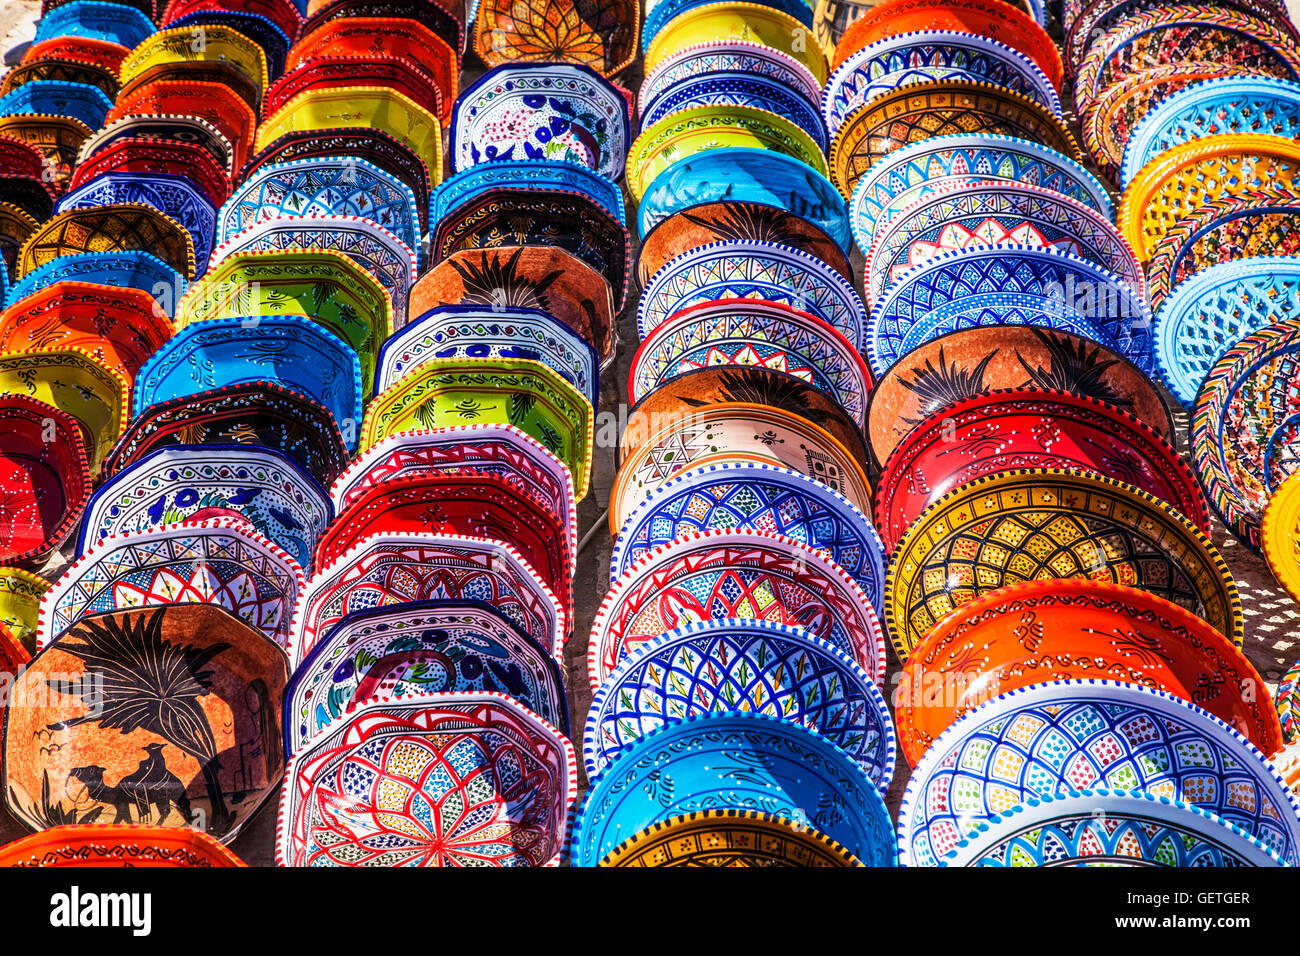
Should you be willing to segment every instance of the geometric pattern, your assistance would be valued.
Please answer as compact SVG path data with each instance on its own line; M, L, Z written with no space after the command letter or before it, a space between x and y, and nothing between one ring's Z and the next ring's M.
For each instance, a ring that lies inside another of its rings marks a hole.
M815 103L822 94L822 86L803 64L774 48L757 43L732 40L693 45L676 52L659 66L647 73L639 91L640 114L645 115L653 108L656 98L682 81L706 74L733 74L766 79L795 92L802 98Z
M664 868L669 867L848 867L861 865L847 851L825 836L805 826L767 814L745 810L703 810L661 822L631 837L602 861L599 866Z
M652 102L643 101L641 128L645 129L675 112L697 106L734 106L764 109L788 119L810 136L824 153L829 144L825 127L818 111L797 89L793 89L777 80L740 73L712 73L688 77L674 86L664 88Z

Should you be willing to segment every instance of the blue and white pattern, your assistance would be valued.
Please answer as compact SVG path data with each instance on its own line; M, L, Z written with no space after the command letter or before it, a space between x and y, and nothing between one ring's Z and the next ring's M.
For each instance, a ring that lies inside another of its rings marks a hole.
M824 154L829 144L827 129L818 110L795 90L769 79L742 73L712 73L688 77L667 88L645 105L640 121L642 132L656 122L679 110L699 106L733 106L763 109L783 117L793 123L810 136Z

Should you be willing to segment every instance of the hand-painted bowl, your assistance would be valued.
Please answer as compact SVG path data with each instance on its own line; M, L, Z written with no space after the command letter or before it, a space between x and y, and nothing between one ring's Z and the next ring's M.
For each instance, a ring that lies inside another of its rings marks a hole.
M636 656L645 643L692 622L719 619L754 619L793 627L836 646L879 683L884 680L886 662L883 636L868 598L849 575L826 558L796 540L754 529L708 531L685 535L643 556L612 586L596 615L587 649L588 678L594 692L623 662Z
M130 55L120 64L119 77L124 88L136 77L153 67L165 64L186 63L197 61L218 61L231 66L250 79L259 92L267 87L268 75L265 53L255 42L231 27L220 25L209 25L203 29L203 43L195 50L193 30L186 26L156 31L132 48Z
M1186 608L1240 647L1243 631L1241 604L1233 576L1208 538L1168 504L1126 484L1092 473L1028 468L993 475L962 485L934 503L913 523L893 554L884 606L886 626L901 660L949 613L990 590L1027 580L1087 578L1137 587Z
M648 130L677 111L702 107L734 107L759 109L785 117L812 139L823 154L829 144L825 123L816 107L816 101L805 98L797 88L792 88L783 80L742 70L688 75L663 88L652 100L641 99L640 130ZM804 0L796 0L802 7Z
M744 3L728 0L695 7L667 21L644 50L644 71L648 77L672 57L702 44L753 42L768 46L798 62L810 73L819 88L825 84L828 73L825 55L815 42L811 42L810 30L798 19L773 7L758 3Z
M1075 680L1038 684L1000 696L962 717L935 741L913 773L902 802L898 825L901 864L931 866L987 821L1030 798L1050 796L1082 788L1121 788L1184 801L1238 826L1289 863L1295 862L1300 838L1300 809L1275 769L1249 741L1200 707L1157 690L1111 681Z
M149 206L139 203L120 203L106 206L70 210L59 213L39 226L24 243L12 270L14 278L21 278L42 263L59 256L90 252L113 252L134 249L154 254L187 277L193 277L195 267L193 245L189 233L179 223Z
M723 72L743 74L775 81L811 104L818 104L823 86L800 61L768 44L752 40L716 40L682 48L666 58L654 69L646 72L638 94L639 115L644 117L654 101L662 97L668 89L690 78Z
M112 101L97 87L86 84L53 80L33 80L11 90L0 97L0 115L8 116L26 114L59 115L77 119L93 130L103 125L104 117L112 106Z
M287 36L296 36L302 25L303 17L294 0L240 0L239 8L264 17L271 21ZM166 4L158 3L162 10L153 17L159 24L168 25L175 19L189 15L197 11L213 9L224 9L232 4L225 0L170 0ZM149 6L149 0L135 0L135 6Z
M750 810L727 809L697 811L660 822L632 836L599 862L600 867L858 867L863 866L854 856L834 841L806 825L773 815Z
M567 734L568 718L558 661L491 606L482 602L435 600L372 608L351 614L330 629L296 668L286 691L286 752L291 756L326 726L360 704L382 698L405 698L434 693L498 693L507 695Z
M345 87L377 83L395 89L436 116L443 116L449 109L438 81L425 67L404 57L378 54L362 55L332 55L326 54L301 58L292 71L286 73L273 82L266 92L262 106L265 115L272 115L293 98L308 89Z
M31 572L13 566L0 566L0 624L25 652L34 652L38 628L41 598L51 585L48 581Z
M641 44L643 48L649 48L658 32L672 19L708 2L710 0L651 0L647 5L645 20L641 35ZM799 21L809 28L813 27L813 11L810 5L802 0L773 0L764 4Z
M138 85L129 94L119 97L105 118L105 127L130 117L151 116L189 116L200 118L215 128L228 143L231 169L239 168L246 161L257 126L257 111L237 90L223 83L200 80L178 75L159 77ZM217 206L225 197L210 196Z
M149 16L130 6L92 0L73 0L45 10L37 22L33 43L68 36L108 41L131 49L155 32L155 27Z
M54 826L0 847L0 867L90 867L99 868L122 867L242 867L246 865L219 841L199 830L136 824L69 824Z
M0 138L0 176L4 177L0 185L0 199L16 206L37 221L42 221L51 215L57 194L54 183L45 181L45 162L42 152L31 144L15 137Z
M0 497L3 501L3 525L0 529L0 559L6 563L39 560L61 545L80 518L90 494L91 479L82 424L68 414L44 402L21 394L0 394Z
M1211 527L1205 499L1190 470L1169 443L1124 410L1092 399L1057 391L1032 388L995 391L959 401L933 413L915 427L890 455L876 486L874 518L886 546L891 552L910 526L926 508L954 488L981 477L1021 468L1058 468L1092 471L1133 486L1168 503L1208 537Z
M798 725L763 715L735 711L703 714L666 724L633 742L594 779L576 819L570 853L576 866L594 866L631 836L672 817L704 809L746 809L775 814L815 827L870 866L892 866L896 863L893 829L879 791L847 754L821 736Z
M1284 865L1275 852L1239 827L1184 801L1140 791L1109 790L1102 788L1033 797L989 818L935 863L942 867L1112 866L1211 867L1267 867Z
M869 400L867 435L879 468L913 429L948 405L1000 389L1036 388L1057 390L1093 399L1124 409L1175 447L1178 436L1168 412L1149 377L1121 355L1097 343L1071 333L1031 326L979 326L948 333L920 346L899 358L886 374L877 379Z
M1241 651L1201 619L1163 599L1135 588L1089 580L1035 580L1005 587L979 597L945 618L912 653L904 666L895 701L899 737L906 760L914 767L936 738L956 720L984 702L1029 684L1083 678L1098 678L1156 688L1208 710L1270 755L1282 749L1282 732L1263 680Z
M521 5L507 0L488 0L474 4L475 21L474 48L479 57L490 66L537 60L558 60L586 65L608 78L620 72L636 59L640 4L631 0L594 4L582 4L572 0L540 0Z
M1275 489L1264 512L1261 531L1261 548L1274 577L1295 599L1300 600L1300 479L1293 474ZM1279 702L1283 695L1279 686Z
M48 286L67 281L113 286L120 289L134 289L148 293L162 312L169 315L186 288L186 280L174 269L152 254L137 250L120 252L78 253L58 256L37 266L7 288L5 305L10 306Z
M130 48L114 41L64 35L35 42L28 46L22 56L20 63L25 64L51 58L75 60L110 70L116 75L121 63L131 52Z
M563 609L549 588L513 547L495 540L444 535L387 533L372 537L311 578L300 597L289 656L297 666L325 633L347 616L371 608L427 600L481 601L489 604L515 624L554 657L560 653L567 634Z
M879 606L883 595L884 549L870 521L844 497L800 473L762 463L739 462L705 466L682 472L645 498L631 513L615 541L611 558L611 585L642 555L683 535L716 528L755 528L796 538L835 561L862 586L873 606Z
M194 33L218 26L233 28L253 41L264 52L269 77L276 77L282 73L291 38L272 21L258 14L242 10L202 10L172 19L166 24L167 28L187 27Z
M202 830L224 843L233 839L282 779L284 757L280 729L288 663L282 648L220 607L204 604L180 604L99 614L84 619L35 657L11 690L31 705L5 709L5 797L10 812L33 830L66 823L139 823Z
M507 164L482 163L463 170L447 178L434 190L430 200L429 219L435 226L454 209L485 193L502 187L533 188L544 191L578 192L590 198L619 223L626 223L626 212L621 188L614 182L582 164L562 159L516 159Z
M562 864L577 791L576 759L571 743L550 724L504 695L481 693L429 694L363 703L316 734L288 763L276 836L277 864L284 866L554 866Z
M185 179L199 188L217 207L228 198L232 188L230 174L230 144L214 126L197 117L161 116L130 116L114 122L86 142L68 185L68 189L75 189L101 175L111 172L133 172L145 175L165 174Z
M324 54L360 55L377 54L402 57L417 63L435 75L448 109L456 94L457 73L461 55L465 52L467 21L459 1L410 3L399 0L334 0L327 4L308 3L302 28L286 62L286 69L293 69L306 60ZM450 112L438 115L444 123L450 119Z

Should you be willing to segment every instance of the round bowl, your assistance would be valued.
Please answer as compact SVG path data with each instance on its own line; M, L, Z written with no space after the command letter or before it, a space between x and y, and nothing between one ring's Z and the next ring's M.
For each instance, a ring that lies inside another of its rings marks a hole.
M195 275L194 249L190 234L177 222L150 206L140 203L119 203L111 205L60 212L39 226L24 242L12 270L13 278L21 278L42 263L59 256L90 252L112 252L135 250L153 253L188 278Z
M760 4L729 0L695 7L669 20L644 49L643 68L647 77L668 60L688 49L706 43L755 42L769 47L794 59L810 73L819 88L825 85L828 74L825 55L815 42L809 43L809 30L800 20L775 8Z
M839 844L812 828L775 815L749 810L726 809L697 811L660 822L631 837L599 862L600 867L861 867L861 863Z
M0 847L0 866L125 868L150 867L244 867L244 863L212 836L194 829L132 824L97 823L54 826Z
M488 0L474 4L475 16L474 50L489 67L532 60L560 60L584 65L608 77L619 73L636 59L640 4L629 0L593 5L579 4L569 0L548 0L521 5L505 0Z
M0 395L0 497L3 521L0 537L0 559L6 563L40 560L61 544L81 517L92 487L81 422L44 402L19 394Z

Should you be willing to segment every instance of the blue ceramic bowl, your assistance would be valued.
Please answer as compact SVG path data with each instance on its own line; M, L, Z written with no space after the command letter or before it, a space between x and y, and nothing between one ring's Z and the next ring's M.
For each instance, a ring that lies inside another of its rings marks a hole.
M175 305L187 289L187 279L160 259L147 252L131 250L127 251L84 253L56 257L36 267L14 283L6 297L6 305L11 305L42 288L60 281L78 281L138 289L151 294L168 316L173 314Z
M702 713L743 710L801 724L843 749L883 793L889 786L896 762L893 724L884 698L866 672L841 649L796 627L755 619L716 619L692 622L640 646L603 683L592 701L584 732L584 760L589 777L595 777L627 745L669 722Z
M706 809L754 809L809 825L844 846L867 866L893 866L897 863L893 828L879 791L847 755L823 737L795 724L752 713L725 712L704 714L667 724L632 743L593 781L575 823L570 851L575 866L596 866L610 852L637 833L667 819Z
M89 84L52 80L34 80L16 87L0 98L0 116L28 114L40 114L70 117L80 121L93 130L99 129L113 104L100 88Z
M107 41L132 49L154 33L157 29L152 21L142 12L134 7L96 0L74 0L46 11L38 20L33 43L64 36L73 36Z
M653 39L666 24L677 16L716 0L661 0L652 6L646 13L641 35L641 46L643 50L649 48ZM798 20L808 27L811 41L811 32L814 25L813 11L804 0L757 0L761 5L775 9Z
M825 125L818 110L795 90L772 79L735 72L704 74L686 78L667 88L644 108L639 125L643 131L657 121L679 110L697 106L738 106L758 108L773 112L791 121L809 135L825 153L829 142Z
M196 28L207 25L222 25L231 27L257 44L265 54L269 79L273 81L283 72L290 41L281 28L264 16L237 10L208 10L195 12L167 23L167 29L183 27Z
M437 225L446 215L464 203L485 192L504 186L534 188L541 191L575 191L589 196L620 223L627 223L622 191L615 182L580 164L562 160L518 160L505 165L486 163L470 167L446 179L433 190L430 199L430 221L432 231L436 231Z
M1240 827L1290 864L1300 859L1300 807L1271 763L1246 739L1222 721L1193 704L1161 691L1114 681L1076 680L1037 684L996 697L957 720L930 747L914 770L898 814L900 861L905 865L932 865L999 812L1024 801L1083 788L1138 790L1187 802Z

